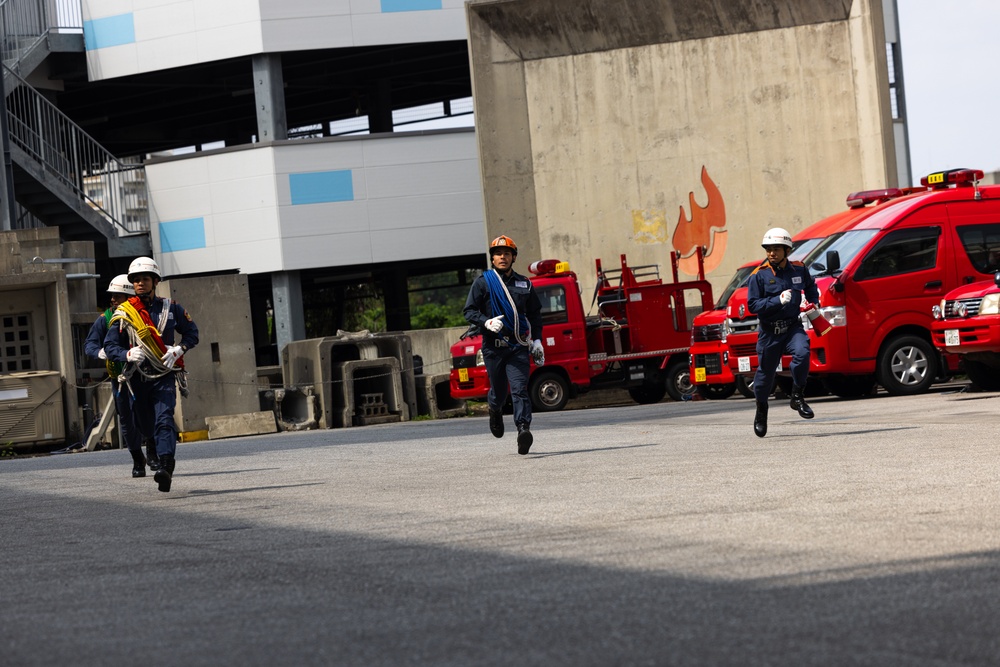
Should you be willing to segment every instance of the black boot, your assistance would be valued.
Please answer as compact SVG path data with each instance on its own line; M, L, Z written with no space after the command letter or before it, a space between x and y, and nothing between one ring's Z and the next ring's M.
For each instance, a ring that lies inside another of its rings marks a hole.
M757 399L756 406L757 406L754 423L754 432L756 436L762 438L766 435L767 427L768 401L766 399L762 401Z
M146 457L150 470L154 472L160 468L160 462L156 452L155 442L151 439L145 441L146 453Z
M502 412L490 410L490 430L493 436L497 438L502 438L505 431Z
M797 386L793 386L790 402L790 407L798 412L801 417L805 419L811 419L815 416L813 410L809 407L804 398L803 388Z
M173 455L166 454L160 460L160 468L155 472L154 479L158 486L158 490L162 492L170 492L172 477L175 466L175 460Z
M136 451L129 450L133 460L132 478L146 477L146 460L141 450L134 450Z
M518 424L518 431L517 441L518 445L518 453L521 455L525 455L528 453L533 442L533 437L530 431L528 424Z

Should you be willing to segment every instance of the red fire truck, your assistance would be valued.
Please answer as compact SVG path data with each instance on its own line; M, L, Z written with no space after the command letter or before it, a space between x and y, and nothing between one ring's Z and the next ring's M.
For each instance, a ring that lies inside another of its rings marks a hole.
M992 233L984 234L978 245L978 251L973 257L973 263L982 264L984 270L998 270L993 279L963 286L949 292L941 302L932 308L933 322L932 335L935 346L943 352L960 355L962 368L972 383L981 389L989 391L1000 391L1000 229L994 229Z
M660 402L668 393L676 401L693 392L689 378L688 352L693 315L713 306L712 285L704 279L702 256L698 251L699 279L679 282L676 253L671 253L672 283L661 279L658 265L629 266L623 253L620 269L604 269L600 259L596 259L597 283L591 307L598 306L596 315L586 314L577 277L566 262L545 260L531 264L532 282L542 304L543 336L546 364L538 368L532 361L529 392L535 411L562 410L569 398L592 389L614 387L627 389L632 399L641 404ZM480 334L469 332L451 347L453 366L450 375L450 392L454 398L484 400L490 385L482 359Z
M931 307L952 289L984 278L984 268L972 260L980 251L981 239L1000 230L1000 186L979 186L980 170L959 169L931 174L921 180L922 187L855 192L847 197L848 209L826 220L838 220L842 228L829 236L804 258L819 287L821 312L833 326L828 335L818 338L806 323L811 342L810 375L821 379L831 393L847 397L869 395L879 383L889 394L900 395L925 392L934 381L957 370L957 357L937 354L931 339ZM747 309L745 288L730 299L729 316L730 367L734 372L750 376L756 369L756 319ZM787 370L788 357L781 365Z

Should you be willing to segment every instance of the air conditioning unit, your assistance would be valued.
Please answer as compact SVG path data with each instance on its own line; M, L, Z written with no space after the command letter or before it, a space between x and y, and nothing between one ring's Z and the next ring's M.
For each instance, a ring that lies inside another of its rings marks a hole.
M0 444L24 445L45 442L59 442L65 440L65 426L63 405L61 372L56 371L28 371L0 375Z

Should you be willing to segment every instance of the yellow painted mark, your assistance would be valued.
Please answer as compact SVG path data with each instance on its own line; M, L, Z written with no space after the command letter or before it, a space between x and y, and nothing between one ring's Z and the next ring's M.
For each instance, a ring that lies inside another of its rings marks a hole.
M659 209L632 209L634 242L644 244L656 244L667 243L668 235L665 210Z
M198 431L180 432L179 435L180 442L190 442L208 440L208 430L196 430Z

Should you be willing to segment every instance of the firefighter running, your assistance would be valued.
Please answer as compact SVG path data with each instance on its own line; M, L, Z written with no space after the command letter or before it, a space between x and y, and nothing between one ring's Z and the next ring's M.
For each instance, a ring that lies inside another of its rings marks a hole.
M758 368L754 377L754 391L756 402L754 433L763 438L767 432L768 397L773 388L777 367L784 353L793 355L790 367L793 383L790 407L806 419L814 418L814 413L804 399L804 388L808 379L810 347L809 338L799 318L800 309L808 304L818 305L820 297L814 280L802 262L789 262L787 256L794 246L790 235L784 228L771 228L765 234L761 244L767 254L767 260L756 268L748 280L748 308L759 317L759 331L757 344Z
M498 439L504 435L503 410L509 390L512 399L514 423L518 430L517 441L519 454L524 455L528 453L533 441L531 430L532 412L528 389L531 356L539 366L544 364L544 349L540 338L542 330L541 304L531 282L524 276L514 272L512 268L517 256L517 246L510 237L502 235L492 241L489 250L492 268L476 279L471 287L464 309L465 320L483 330L482 354L490 384L490 388L487 398L489 408L491 433Z

